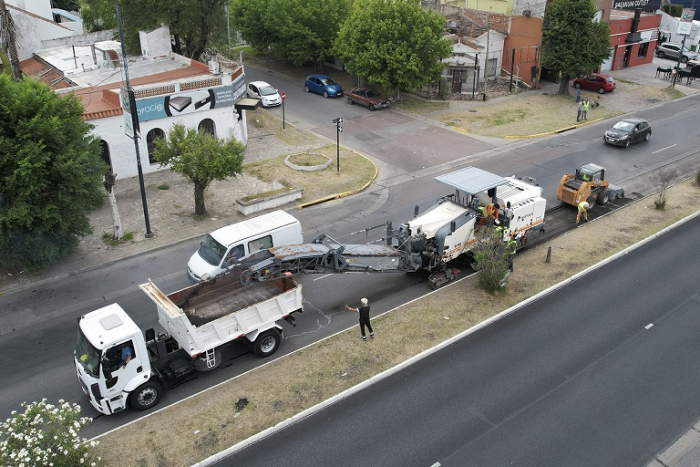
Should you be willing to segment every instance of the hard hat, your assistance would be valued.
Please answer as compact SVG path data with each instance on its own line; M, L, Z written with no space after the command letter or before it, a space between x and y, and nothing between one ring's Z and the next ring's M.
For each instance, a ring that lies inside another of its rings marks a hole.
M361 302L363 305L367 305L368 303L368 299L366 298L361 298Z

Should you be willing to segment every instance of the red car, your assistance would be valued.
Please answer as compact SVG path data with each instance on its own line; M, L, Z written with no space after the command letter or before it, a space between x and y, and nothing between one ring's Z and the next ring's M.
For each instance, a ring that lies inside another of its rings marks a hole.
M594 73L583 78L578 78L574 80L573 84L575 88L580 89L580 88L595 91L601 94L615 90L616 84L613 78L609 75Z
M374 89L366 87L359 88L356 88L349 92L345 93L348 104L360 104L368 107L370 111L374 111L376 109L389 107L390 103L389 99L383 97Z

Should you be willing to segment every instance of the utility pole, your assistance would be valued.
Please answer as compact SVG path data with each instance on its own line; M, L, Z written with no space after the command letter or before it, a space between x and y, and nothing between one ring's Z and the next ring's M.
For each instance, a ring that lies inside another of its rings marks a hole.
M138 175L144 214L146 231L145 237L149 238L153 237L153 233L151 232L144 181L140 157L140 150L138 142L140 131L137 108L133 89L130 84L128 72L128 63L125 46L120 9L119 0L116 0L116 11L121 44L126 90L128 97L133 129L133 135L131 136L134 141Z
M489 16L487 12L486 20L487 38L486 51L486 55L484 59L484 84L483 101L486 101L487 95L488 68L488 63L490 40L490 33Z

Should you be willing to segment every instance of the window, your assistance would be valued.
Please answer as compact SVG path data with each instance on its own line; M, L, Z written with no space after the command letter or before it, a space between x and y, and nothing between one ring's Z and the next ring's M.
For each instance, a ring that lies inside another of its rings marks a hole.
M148 132L147 137L147 145L149 161L150 164L156 164L157 162L154 157L155 147L155 141L160 138L165 138L166 136L163 130L158 128L154 128Z
M647 56L648 51L649 47L649 42L645 42L640 44L640 46L638 50L638 58L642 58Z
M198 130L201 134L208 134L214 136L216 136L215 124L212 119L204 119L199 123Z
M248 245L249 253L251 254L257 251L264 249L272 248L273 246L272 237L269 235L252 241Z

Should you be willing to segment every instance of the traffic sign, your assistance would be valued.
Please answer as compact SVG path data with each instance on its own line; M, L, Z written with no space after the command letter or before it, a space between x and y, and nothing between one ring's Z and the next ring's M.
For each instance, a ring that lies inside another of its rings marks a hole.
M286 97L286 93L284 92L282 92L281 95L281 99L284 101Z

